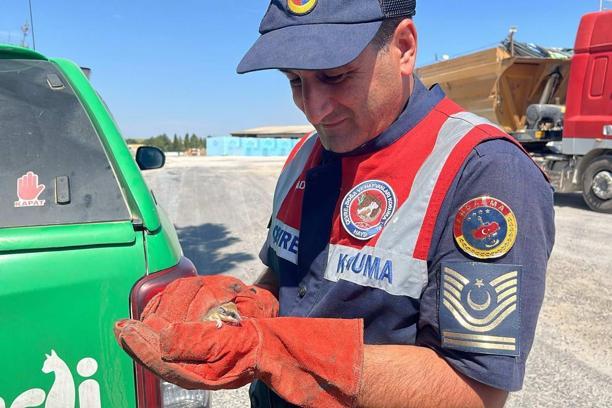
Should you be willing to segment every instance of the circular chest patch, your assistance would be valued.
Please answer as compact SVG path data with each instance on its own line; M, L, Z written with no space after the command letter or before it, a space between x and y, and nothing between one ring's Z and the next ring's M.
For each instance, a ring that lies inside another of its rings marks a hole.
M317 0L287 0L288 10L292 13L298 15L303 15L308 13L313 10L317 3Z
M350 190L343 199L341 207L341 218L343 226L348 233L355 238L362 240L367 240L374 236L381 231L395 211L397 199L394 192L388 184L382 181L376 180L369 180L361 183Z
M509 206L501 201L492 197L484 196L470 200L461 207L457 213L454 224L454 238L461 249L468 254L479 259L488 259L501 257L510 251L515 242L518 228L515 216Z

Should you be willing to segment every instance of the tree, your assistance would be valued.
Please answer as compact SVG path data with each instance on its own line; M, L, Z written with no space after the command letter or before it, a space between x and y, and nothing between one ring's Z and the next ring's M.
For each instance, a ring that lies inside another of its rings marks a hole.
M159 135L145 139L126 139L126 143L131 144L143 144L157 147L166 152L169 151L174 151L179 152L195 148L201 149L206 147L206 140L199 137L193 132L190 136L187 132L184 137L179 136L175 133L171 139L164 133Z
M191 148L200 148L200 142L198 138L195 134L192 134L190 138L190 144Z
M171 149L172 142L171 141L165 133L145 140L144 143L145 144L157 147L164 151L167 151Z
M172 151L179 152L183 150L182 145L182 141L178 138L177 134L174 134L173 140L172 143Z
M203 138L199 137L194 134L194 137L195 135L198 141L198 146L201 150L202 149L205 147L205 143Z

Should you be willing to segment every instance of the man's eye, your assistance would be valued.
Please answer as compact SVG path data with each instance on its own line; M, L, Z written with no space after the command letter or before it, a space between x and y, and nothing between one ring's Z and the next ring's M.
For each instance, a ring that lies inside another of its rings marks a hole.
M290 85L292 87L300 87L301 85L301 80L298 76L298 78L295 78L289 79Z
M345 73L341 73L343 74L335 75L328 75L324 76L324 81L331 84L336 84L341 82L347 78L347 74Z

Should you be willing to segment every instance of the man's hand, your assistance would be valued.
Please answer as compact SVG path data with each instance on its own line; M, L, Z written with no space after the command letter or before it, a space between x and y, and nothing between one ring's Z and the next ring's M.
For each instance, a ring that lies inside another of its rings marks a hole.
M173 324L158 332L141 322L127 320L116 323L115 332L118 342L132 357L164 379L185 388L220 389L238 388L257 378L263 381L284 399L293 404L305 407L351 407L355 405L359 387L363 362L363 320L302 318L273 318L269 319L247 319L239 326L225 325L218 329L214 323L189 322Z

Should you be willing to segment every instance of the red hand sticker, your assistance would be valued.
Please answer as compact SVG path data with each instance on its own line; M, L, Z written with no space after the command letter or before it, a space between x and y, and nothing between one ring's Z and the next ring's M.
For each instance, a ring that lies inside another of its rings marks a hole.
M38 175L29 170L28 172L17 180L17 195L19 200L15 202L15 207L44 206L46 200L39 200L38 198L45 189L45 184L38 184Z

